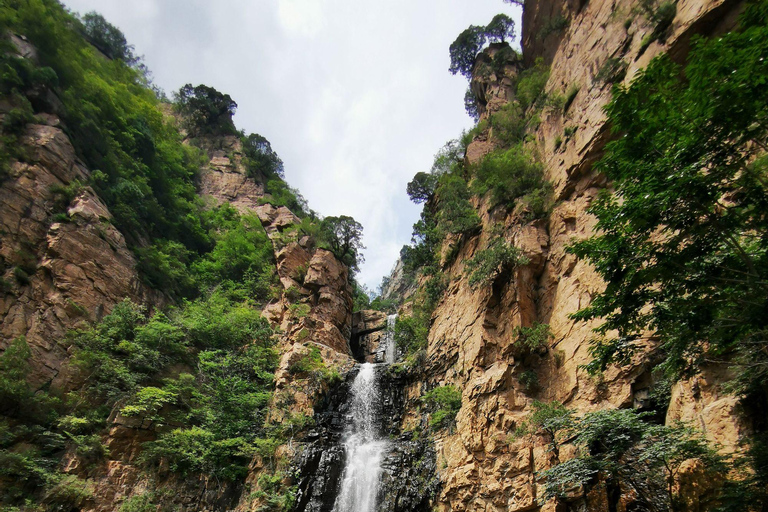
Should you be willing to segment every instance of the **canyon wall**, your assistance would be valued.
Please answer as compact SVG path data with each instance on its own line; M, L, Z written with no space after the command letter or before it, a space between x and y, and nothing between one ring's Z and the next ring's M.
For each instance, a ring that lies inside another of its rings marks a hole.
M436 502L439 511L501 511L556 510L554 502L541 504L542 486L535 473L551 467L554 458L545 439L538 436L515 437L511 435L530 415L533 401L558 401L579 414L607 408L642 408L651 386L654 362L639 354L627 368L609 368L601 378L590 376L582 367L591 360L589 345L596 324L576 321L568 316L589 304L591 297L605 286L590 266L565 250L571 241L591 236L596 220L586 212L593 198L610 184L592 168L611 134L602 109L610 99L612 82L627 84L655 56L665 51L681 62L694 35L712 36L732 28L742 4L731 1L678 1L677 12L664 42L647 37L655 30L637 2L546 0L526 3L523 30L524 62L530 66L540 57L551 67L546 92L564 95L577 91L565 109L545 108L533 142L557 199L549 218L526 223L518 210L508 212L505 207L489 209L485 201L473 200L482 221L483 233L468 240L446 272L450 284L432 317L424 378L411 386L410 395L419 396L422 386L455 385L463 390L462 407L457 416L455 431L438 437L436 441L442 487ZM738 415L737 398L722 391L718 385L719 369L705 368L699 376L674 385L666 423L681 420L692 423L726 451L734 451L749 427ZM465 273L465 263L488 244L492 227L501 224L506 241L521 249L529 263L517 267L511 275L490 285L473 290ZM481 121L515 98L511 85L520 65L510 61L502 73L473 78L471 86L480 100ZM523 355L514 345L517 327L549 323L553 336L544 351ZM478 134L467 150L467 163L474 164L495 147L491 128ZM594 496L587 510L603 510L604 502ZM418 422L419 410L412 410L413 423ZM654 339L646 339L647 347L653 347Z

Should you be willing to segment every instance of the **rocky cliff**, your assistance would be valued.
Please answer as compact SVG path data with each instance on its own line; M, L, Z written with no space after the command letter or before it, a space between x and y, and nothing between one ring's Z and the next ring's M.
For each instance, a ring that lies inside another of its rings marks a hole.
M382 373L385 412L380 416L381 429L393 437L393 448L385 461L383 510L501 511L560 510L554 502L540 503L541 483L536 474L552 465L553 455L542 436L510 436L531 415L534 401L557 401L580 414L606 408L643 408L653 383L653 361L639 355L629 367L611 369L599 380L580 368L591 359L588 349L594 325L573 320L570 315L587 304L604 285L589 265L564 250L573 239L589 237L596 222L586 211L594 197L611 185L592 169L610 136L602 109L611 98L611 83L626 83L656 55L666 51L679 61L685 57L693 34L713 35L732 28L741 7L740 1L680 1L663 39L649 37L657 28L641 13L641 2L541 0L527 2L524 12L522 60L511 58L492 73L474 77L471 84L482 122L514 100L514 77L540 59L551 68L545 90L568 98L564 108L544 110L530 142L542 162L557 199L549 217L529 222L522 211L493 207L485 200L472 199L483 228L462 242L445 271L449 283L432 315L426 356L407 370L400 366ZM67 330L102 319L124 298L159 310L174 303L170 296L145 284L124 235L114 225L107 203L87 184L92 173L78 156L57 114L55 94L18 138L25 157L14 159L0 187L0 267L2 274L0 347L23 335L32 352L30 382L34 389L70 391L82 384L68 366L72 348L65 341ZM339 444L354 361L380 361L387 315L375 311L353 312L349 269L296 227L303 221L286 207L271 204L262 178L247 174L241 138L219 135L194 141L206 156L196 182L198 193L210 205L229 203L244 215L256 214L272 245L279 293L263 307L262 314L279 333L280 360L275 373L275 401L290 405L270 409L270 422L288 424L297 415L314 416L315 427L297 427L297 435L275 449L283 465L293 464L297 477L270 485L296 485L298 510L329 510L338 484L343 453ZM154 475L142 471L138 462L145 442L158 438L152 418L123 416L116 405L100 435L109 453L93 467L72 449L63 458L63 471L82 477L90 491L77 510L116 510L130 498L142 496L159 483L165 489L156 506L184 510L262 510L270 505L264 477L276 473L275 464L257 453L243 481L224 483L206 474L182 478L163 465ZM734 450L750 425L739 417L736 398L720 392L718 370L705 368L701 374L674 385L665 421L683 420L697 425L725 450ZM522 251L526 262L486 287L475 288L469 284L465 266L497 235ZM448 384L461 390L461 402L454 428L440 430L434 437L421 436L428 428L423 396L427 390ZM527 354L516 348L517 328L547 323L552 335L543 348ZM469 166L478 162L497 145L492 128L485 127L470 143L464 157ZM417 289L398 266L387 287L390 295L409 296ZM606 496L597 494L572 504L586 510L607 510ZM12 36L20 57L35 60L35 50L20 37ZM0 103L2 118L9 116L13 105ZM321 358L312 369L302 366L316 354ZM493 61L494 46L479 59ZM632 497L622 497L624 511Z
M541 436L516 438L509 435L529 417L533 401L558 401L580 414L606 408L642 408L652 382L653 361L638 356L629 367L609 369L600 380L588 375L582 367L592 359L588 350L594 324L573 320L569 315L584 307L604 285L589 265L564 250L572 240L591 236L596 221L585 211L599 192L610 186L592 167L610 136L603 109L611 97L612 82L628 84L635 73L662 51L683 60L693 34L712 35L731 29L741 8L740 2L679 2L665 41L649 37L655 26L641 14L640 2L554 1L525 2L523 31L524 63L530 67L539 57L551 65L546 92L570 96L565 109L546 109L533 136L548 179L554 186L555 206L547 219L526 223L519 212L490 207L483 201L473 202L482 220L483 233L467 240L446 272L449 285L432 317L424 378L428 386L454 384L462 389L462 406L456 419L456 431L436 439L442 487L436 502L438 510L556 510L555 502L541 503L542 487L536 473L551 467L553 454ZM691 422L726 451L735 450L749 428L738 414L737 399L719 390L717 371L704 370L702 374L674 385L665 421L670 424L677 420ZM493 226L503 225L502 236L523 253L528 263L518 266L511 275L484 288L473 290L464 271L467 261L489 244ZM512 59L500 70L473 78L470 86L478 99L481 123L515 98L511 85L522 65ZM515 346L517 327L548 323L553 336L543 351L523 355ZM470 164L478 163L494 146L493 128L485 128L468 146L465 159ZM586 510L605 510L608 505L603 498L591 497ZM491 61L496 49L492 47L481 59Z

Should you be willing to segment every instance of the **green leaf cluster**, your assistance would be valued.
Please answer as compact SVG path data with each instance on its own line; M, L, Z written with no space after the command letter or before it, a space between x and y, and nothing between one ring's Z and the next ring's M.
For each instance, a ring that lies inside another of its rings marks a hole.
M542 500L571 497L580 494L584 496L597 485L604 485L610 500L622 492L632 494L635 505L648 510L665 510L678 511L687 510L678 497L677 478L682 462L695 458L701 462L705 476L711 478L727 470L726 460L709 446L702 434L681 423L669 426L651 424L646 421L646 414L624 409L604 410L590 413L575 419L558 404L542 405L536 413L543 417L535 419L549 438L556 455L556 466L539 474L545 481L545 490ZM563 462L559 461L559 446L566 440L575 445L578 451L577 456ZM710 506L717 502L715 498L704 506Z
M431 430L439 430L451 427L455 422L455 418L461 406L462 398L461 391L453 385L445 385L436 387L423 395L420 399L430 413L429 425Z

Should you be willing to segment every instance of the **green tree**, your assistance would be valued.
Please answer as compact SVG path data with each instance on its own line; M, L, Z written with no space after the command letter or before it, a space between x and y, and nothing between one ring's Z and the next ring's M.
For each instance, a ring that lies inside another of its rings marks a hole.
M186 84L174 95L177 107L181 113L188 117L187 124L193 136L212 135L231 135L237 133L232 118L237 108L237 103L227 94L222 93L211 87L202 84L194 87L190 84Z
M137 60L133 53L133 46L128 44L124 35L118 28L111 24L99 13L93 11L86 14L82 17L82 26L83 34L89 42L105 55L111 59L118 59L122 60L128 64L134 64Z
M428 201L434 194L437 183L437 178L434 174L422 172L418 172L414 177L407 185L407 193L412 202L418 204Z
M449 47L450 61L449 71L454 75L458 73L462 74L466 79L471 79L472 71L477 54L481 51L486 41L485 27L472 25L461 33Z
M485 32L487 39L491 42L504 43L515 38L515 23L510 17L504 14L497 14L485 28Z
M258 134L251 134L246 137L242 137L243 151L247 159L246 166L250 175L254 177L265 176L267 177L276 176L284 180L284 166L282 161L277 154L272 148L270 142L264 137Z
M351 271L355 272L359 270L359 264L365 261L361 252L365 247L362 243L363 229L362 225L349 216L342 215L337 217L332 216L324 218L321 223L321 242L343 263L348 266Z
M592 370L599 370L612 363L627 363L643 333L650 330L660 339L665 368L673 375L696 368L703 360L728 362L742 367L738 373L741 391L760 390L768 379L768 212L768 159L764 156L768 114L768 61L762 57L768 52L768 1L752 3L741 18L741 28L720 38L695 40L684 71L667 56L656 58L628 87L617 87L606 112L617 139L610 143L598 169L614 182L615 195L602 194L588 210L598 218L597 235L574 244L571 251L593 263L607 284L605 291L574 316L579 319L604 318L592 348Z
M707 443L703 435L682 424L670 426L654 425L645 421L646 414L624 409L606 410L589 413L580 418L570 419L560 411L547 406L539 410L551 416L542 423L555 430L554 436L560 439L567 437L578 449L577 456L540 473L546 483L543 499L564 498L579 490L584 496L598 484L604 484L608 501L615 506L622 494L633 496L636 505L642 509L657 512L687 510L678 498L675 484L680 466L685 460L696 459L702 462L706 477L711 478L727 470L724 460Z

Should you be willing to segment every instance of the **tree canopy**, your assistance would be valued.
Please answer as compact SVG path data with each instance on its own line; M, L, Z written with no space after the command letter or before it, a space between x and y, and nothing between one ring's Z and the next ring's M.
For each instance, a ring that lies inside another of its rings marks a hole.
M642 336L651 335L659 342L652 345L669 377L675 378L696 372L702 364L731 367L734 380L726 386L746 398L744 405L755 409L763 421L768 377L768 159L765 142L768 131L768 1L749 3L735 31L713 39L695 38L684 69L667 56L656 57L627 87L615 86L613 99L606 109L615 137L597 168L611 180L616 194L602 193L588 210L597 217L596 235L572 245L571 252L590 261L606 283L605 291L595 296L589 306L573 315L578 319L602 319L590 349L594 359L587 369L599 372L611 364L627 364L639 347L648 347ZM762 510L766 500L766 442L758 436L750 449L754 477L744 480L744 495L733 503L753 503L751 510Z
M360 263L364 262L364 258L361 252L366 247L362 244L363 226L352 217L343 215L336 217L335 216L325 217L321 223L321 231L320 235L321 241L341 262L347 265L352 272L358 271Z
M437 185L437 176L430 173L418 172L414 177L407 185L407 194L412 201L417 204L425 202L430 199L434 193Z
M134 64L137 59L133 53L133 46L128 44L124 34L116 27L110 23L100 14L96 12L89 12L82 17L82 26L83 34L89 42L105 55L112 59L119 59L129 64Z
M232 118L237 108L237 103L227 94L222 93L211 87L204 85L199 85L194 87L190 84L185 84L175 95L176 105L180 112L189 118L187 124L191 135L195 136L210 135L225 135L237 133Z
M765 23L768 2L764 1L747 9L740 29L715 40L696 39L684 71L667 56L658 57L627 87L617 87L606 112L618 138L609 144L599 169L613 181L617 193L601 195L589 209L598 218L597 235L573 245L571 251L593 263L608 285L576 318L605 318L598 332L605 335L615 329L619 336L602 338L594 344L595 369L627 361L643 331L650 330L661 339L666 368L674 373L693 368L703 360L740 361L764 382L768 373L767 339L768 327L768 163L763 142L768 132L768 60L768 27Z
M459 73L469 80L472 76L472 71L476 58L487 42L498 43L505 43L509 40L513 40L515 36L515 22L508 16L502 13L497 15L485 26L472 25L463 31L459 35L449 47L450 61L449 71L453 74Z
M248 160L247 167L250 174L261 174L267 177L276 176L284 180L284 166L282 161L275 151L273 150L269 141L261 135L252 133L246 137L242 137L243 151Z
M510 17L502 13L496 15L486 27L485 32L487 37L490 42L504 43L508 40L513 40L515 36L515 23Z
M470 79L476 56L482 49L486 41L486 36L484 27L472 25L459 34L455 41L449 47L450 60L451 60L449 71L454 75L459 73L468 79Z

